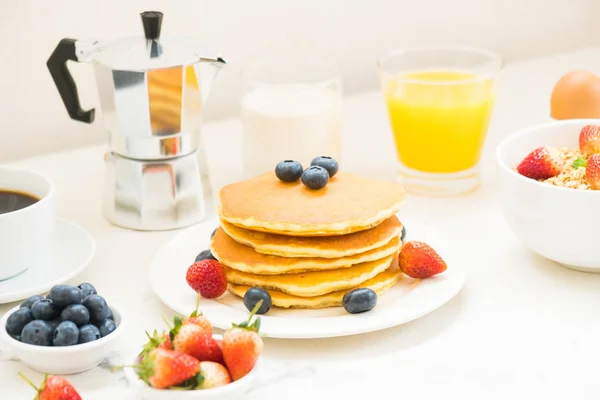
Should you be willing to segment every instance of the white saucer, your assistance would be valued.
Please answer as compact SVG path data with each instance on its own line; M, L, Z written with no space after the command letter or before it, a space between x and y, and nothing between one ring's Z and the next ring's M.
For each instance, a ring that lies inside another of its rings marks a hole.
M95 253L95 241L85 229L71 222L58 218L56 220L53 241L47 263L33 266L19 275L4 281L0 281L0 304L25 299L33 295L45 293L55 285L68 281L85 269Z
M435 237L431 229L426 229L421 225L401 216L408 233L405 240L420 240L428 243L444 258L448 266L447 272L422 281L416 287L403 280L379 297L377 306L369 312L360 314L349 314L341 307L313 310L284 309L272 308L268 314L261 316L261 332L269 337L284 338L317 338L343 336L375 331L399 325L418 318L442 306L459 292L465 281L465 273L459 245L451 242L452 238L444 240ZM151 263L149 272L152 287L157 296L168 306L180 314L189 315L195 308L196 294L187 284L185 278L186 272L199 252L209 247L210 235L218 223L218 219L214 218L187 229L179 234L157 252ZM202 299L200 309L217 328L224 329L231 327L232 322L238 323L247 319L248 313L241 299L228 292L217 300Z

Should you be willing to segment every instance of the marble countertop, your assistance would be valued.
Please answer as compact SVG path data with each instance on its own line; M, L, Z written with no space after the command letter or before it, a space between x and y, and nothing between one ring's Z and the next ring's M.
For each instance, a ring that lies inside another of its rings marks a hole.
M348 337L314 340L265 339L264 370L246 396L248 400L278 398L358 398L383 393L409 399L455 398L468 399L543 398L596 398L600 390L596 363L600 333L600 276L567 270L524 249L509 230L496 202L494 151L499 141L517 129L549 120L549 96L553 85L562 74L573 69L600 70L600 48L593 48L507 65L503 71L497 104L483 156L481 188L471 195L440 200L409 195L403 211L414 222L422 221L464 249L464 262L468 272L466 287L452 300L437 310L413 322L383 331ZM135 232L111 226L100 214L104 145L20 161L15 164L43 171L58 187L58 215L84 226L96 240L98 250L90 266L72 282L92 281L110 301L123 305L129 313L129 329L120 342L118 353L103 365L85 373L68 377L86 400L133 398L122 373L111 373L107 367L120 359L119 354L131 354L145 341L144 331L163 326L162 318L174 314L152 294L146 271L155 251L179 232ZM344 168L393 180L395 157L384 104L378 91L346 98L343 159ZM240 176L240 122L233 120L206 125L204 133L214 190ZM31 399L35 393L16 375L21 371L37 382L43 376L27 368L4 350L0 354L0 399ZM17 303L0 305L1 315ZM561 235L574 233L557 232L557 245Z

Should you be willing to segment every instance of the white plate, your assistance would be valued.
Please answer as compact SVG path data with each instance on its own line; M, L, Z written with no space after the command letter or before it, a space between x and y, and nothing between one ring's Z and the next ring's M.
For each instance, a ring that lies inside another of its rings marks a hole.
M342 307L338 307L315 310L301 310L272 308L268 314L261 316L261 332L269 337L286 338L317 338L343 336L364 333L384 329L402 324L420 317L442 306L459 292L465 282L465 274L461 260L459 247L448 240L436 239L431 231L403 217L408 233L405 240L420 240L428 243L444 258L448 266L447 272L425 280L415 286L402 281L379 297L377 306L369 312L354 315L346 313ZM216 218L201 223L182 232L158 251L151 262L149 273L153 289L162 302L179 313L187 315L194 310L197 295L187 284L185 277L187 270L199 252L209 247L210 235L219 222ZM240 322L247 319L248 313L241 299L228 292L217 300L202 299L200 308L206 317L218 328L225 329L231 327L232 322Z
M55 285L68 281L81 272L90 262L95 252L95 241L85 229L71 222L58 218L56 220L52 247L46 263L33 266L16 277L0 282L0 303L6 303L25 299L33 295L45 293Z

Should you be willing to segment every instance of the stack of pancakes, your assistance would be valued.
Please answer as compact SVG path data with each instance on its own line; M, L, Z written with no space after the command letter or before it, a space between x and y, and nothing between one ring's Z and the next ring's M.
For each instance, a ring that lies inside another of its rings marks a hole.
M381 294L397 282L401 274L397 264L397 255L402 245L400 238L402 226L396 215L404 198L404 189L397 183L375 180L344 172L337 173L322 190L307 189L301 182L287 183L281 181L271 172L252 179L225 186L221 189L218 211L221 223L211 242L212 253L225 268L230 291L241 298L250 287L258 286L268 290L276 307L293 308L321 308L341 305L344 294L357 287L368 287Z

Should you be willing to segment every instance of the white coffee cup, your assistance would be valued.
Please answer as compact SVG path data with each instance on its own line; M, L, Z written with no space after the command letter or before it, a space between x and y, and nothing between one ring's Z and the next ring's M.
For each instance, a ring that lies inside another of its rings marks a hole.
M13 191L31 195L39 200L31 205L17 210L0 214L0 280L8 279L21 273L30 267L44 262L51 246L55 219L55 197L53 185L48 179L36 172L21 168L5 166L0 166L0 191Z

